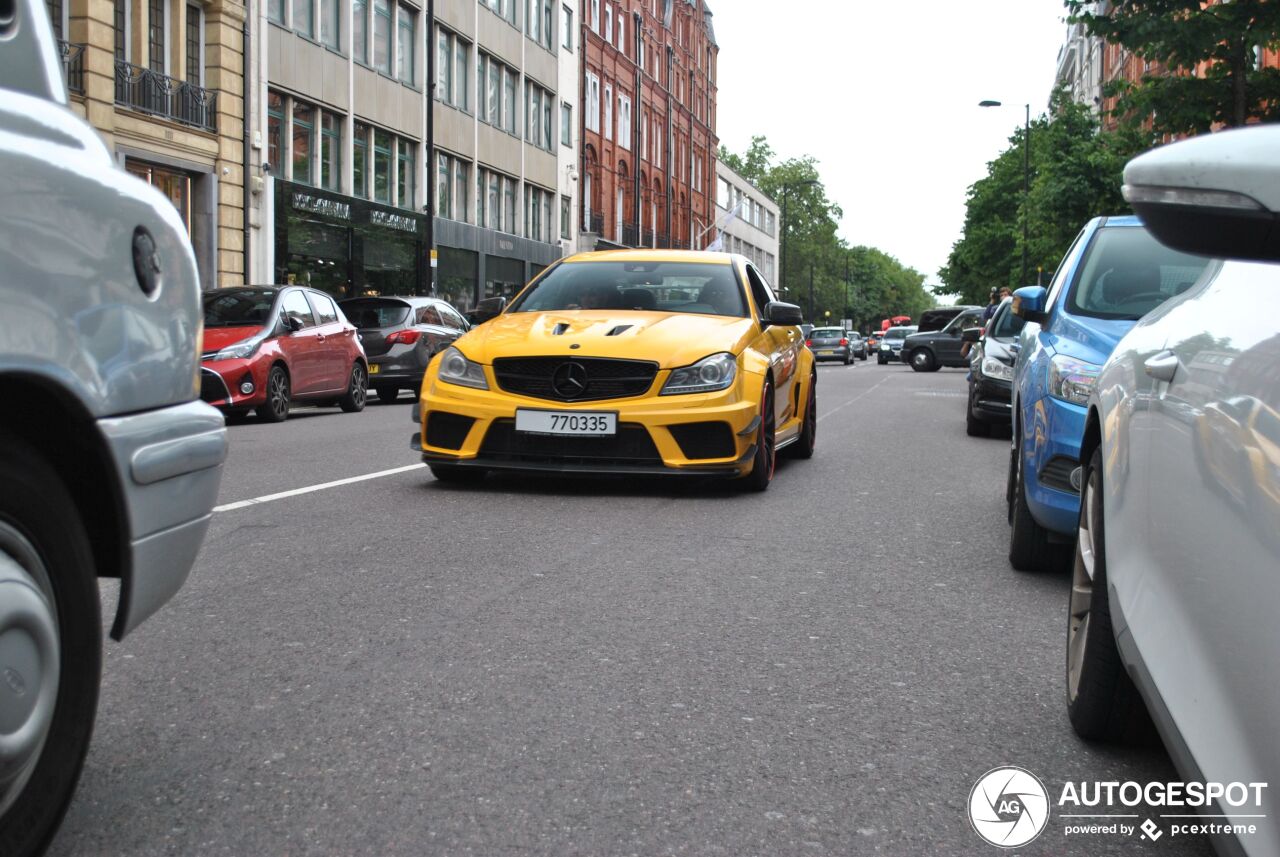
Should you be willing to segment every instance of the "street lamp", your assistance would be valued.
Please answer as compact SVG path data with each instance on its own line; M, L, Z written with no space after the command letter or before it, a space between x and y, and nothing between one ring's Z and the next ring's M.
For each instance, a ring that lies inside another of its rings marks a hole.
M779 283L785 278L785 268L787 235L789 231L789 221L787 213L787 202L789 188L811 186L820 183L816 178L788 183L784 183L781 187L782 230L779 265Z
M1029 152L1030 130L1029 122L1030 106L1028 102L1025 106L1025 117L1023 147L1024 153L1023 223L1022 262L1022 273L1020 285L1026 285L1028 274L1028 248L1029 182ZM982 100L978 106L984 108L1004 106L997 100Z

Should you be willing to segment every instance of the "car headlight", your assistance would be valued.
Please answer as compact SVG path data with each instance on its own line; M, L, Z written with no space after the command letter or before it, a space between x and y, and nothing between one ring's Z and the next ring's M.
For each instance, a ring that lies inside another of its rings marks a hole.
M1050 359L1049 378L1049 394L1053 397L1083 405L1087 403L1101 370L1101 366L1064 355L1059 354Z
M889 343L886 341L882 341L879 347L881 351L889 351L890 349Z
M692 365L673 370L661 391L661 395L711 392L725 389L731 386L736 378L736 359L732 354L725 352L709 356Z
M981 373L986 376L999 380L1012 381L1013 377L1013 367L993 357L987 356L983 358L980 368Z
M212 360L245 359L253 355L261 344L262 340L258 338L251 338L233 344L222 349L213 356Z
M489 389L482 365L469 360L458 348L451 346L443 352L438 372L438 378L445 382L485 390Z

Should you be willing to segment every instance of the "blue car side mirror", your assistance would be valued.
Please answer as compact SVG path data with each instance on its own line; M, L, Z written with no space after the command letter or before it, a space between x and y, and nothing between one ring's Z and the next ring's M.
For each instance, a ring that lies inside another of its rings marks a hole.
M1048 316L1046 309L1047 288L1039 286L1027 286L1014 291L1011 309L1014 315L1022 318L1027 321L1042 324L1046 321Z

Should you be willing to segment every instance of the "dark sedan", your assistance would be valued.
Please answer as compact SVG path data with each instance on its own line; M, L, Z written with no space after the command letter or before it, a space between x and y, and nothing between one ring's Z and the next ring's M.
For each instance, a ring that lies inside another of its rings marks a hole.
M402 390L409 389L416 394L420 388L426 368L431 358L471 328L460 313L445 301L426 297L359 297L340 301L341 310L357 328L369 363L369 382L383 403L395 402Z
M961 334L964 340L973 343L968 357L970 361L969 391L966 413L966 429L969 436L989 437L992 425L1011 423L1011 389L1018 339L1025 320L1011 313L1011 298L1005 298L984 329L969 327Z

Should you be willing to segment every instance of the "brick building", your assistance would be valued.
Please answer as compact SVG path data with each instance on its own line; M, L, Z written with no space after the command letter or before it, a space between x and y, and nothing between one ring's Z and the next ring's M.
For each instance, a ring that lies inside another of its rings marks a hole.
M581 11L582 77L579 87L582 119L580 124L581 224L580 249L615 246L701 248L714 239L716 156L717 49L710 11L703 0L584 0Z

